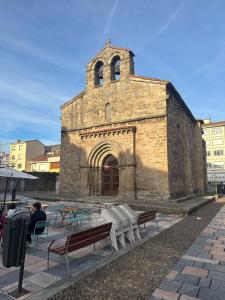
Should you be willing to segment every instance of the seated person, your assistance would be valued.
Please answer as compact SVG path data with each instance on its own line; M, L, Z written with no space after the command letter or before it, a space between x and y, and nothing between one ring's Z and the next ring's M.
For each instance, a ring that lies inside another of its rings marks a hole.
M29 232L27 238L27 240L30 244L31 242L31 234L35 233L34 232L34 230L36 223L36 222L41 221L46 221L46 213L42 210L41 209L41 203L39 202L35 202L32 209L33 211L31 215L30 223L29 228ZM46 228L38 228L36 231L37 234L41 234L44 230Z
M3 229L4 225L6 222L6 220L5 215L1 209L0 210L0 242L2 246Z
M9 205L8 206L7 216L9 216L13 214L17 211L16 208L15 204L13 203Z

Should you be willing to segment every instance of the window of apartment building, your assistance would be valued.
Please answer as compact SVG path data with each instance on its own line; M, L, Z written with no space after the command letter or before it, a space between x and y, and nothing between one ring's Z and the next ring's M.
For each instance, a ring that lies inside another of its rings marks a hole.
M222 145L223 143L223 139L217 139L213 140L213 145Z
M206 141L206 146L210 146L211 145L211 141Z
M207 163L207 167L211 168L212 167L213 167L212 163Z
M207 175L208 179L208 181L212 181L213 179L213 174L212 173L208 173Z
M209 135L210 133L210 129L204 129L203 131L204 135Z
M12 155L11 159L12 157L12 160L15 160L15 155Z
M22 150L23 149L23 145L19 145L19 150Z
M214 162L214 167L217 168L224 168L224 162Z
M15 150L15 146L13 146L11 148L13 152Z
M206 155L209 156L211 155L210 151L206 151Z
M19 160L23 159L22 158L22 154L19 154L18 157Z
M223 156L224 155L224 151L222 150L214 150L214 155L217 156Z
M212 134L215 135L222 134L222 128L220 127L216 127L212 129Z
M41 164L40 163L39 168L40 173L42 171L46 171L46 164Z
M18 169L21 169L22 168L22 164L18 164Z
M215 175L215 179L218 180L224 180L225 178L225 174L223 173L219 173L221 174L218 173L216 174Z

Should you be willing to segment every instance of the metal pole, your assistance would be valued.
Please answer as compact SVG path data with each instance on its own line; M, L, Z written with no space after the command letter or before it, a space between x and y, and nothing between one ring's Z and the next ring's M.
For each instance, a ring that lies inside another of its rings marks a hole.
M18 287L18 293L19 295L22 291L23 278L24 270L25 258L26 248L26 244L27 234L29 223L28 224L26 220L24 220L23 225L23 236L22 249L21 253L20 268L19 276Z
M9 180L8 176L7 179L6 184L4 197L3 208L3 213L4 211L5 205L7 192Z

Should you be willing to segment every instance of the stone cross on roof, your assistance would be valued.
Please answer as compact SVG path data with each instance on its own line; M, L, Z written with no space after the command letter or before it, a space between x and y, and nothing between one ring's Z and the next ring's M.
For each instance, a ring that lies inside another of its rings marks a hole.
M107 47L111 46L111 40L109 39L107 39L105 45Z

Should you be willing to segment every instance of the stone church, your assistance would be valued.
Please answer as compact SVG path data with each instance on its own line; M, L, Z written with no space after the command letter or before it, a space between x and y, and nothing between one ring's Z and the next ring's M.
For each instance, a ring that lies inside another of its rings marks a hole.
M202 139L201 122L196 120L187 106L175 88L170 81L139 76L134 74L134 54L130 49L114 47L108 41L105 46L90 62L86 68L86 89L61 106L61 118L62 122L61 139L61 158L60 193L75 197L92 196L112 196L133 201L166 201L178 197L199 192L204 192L206 185L205 145Z

